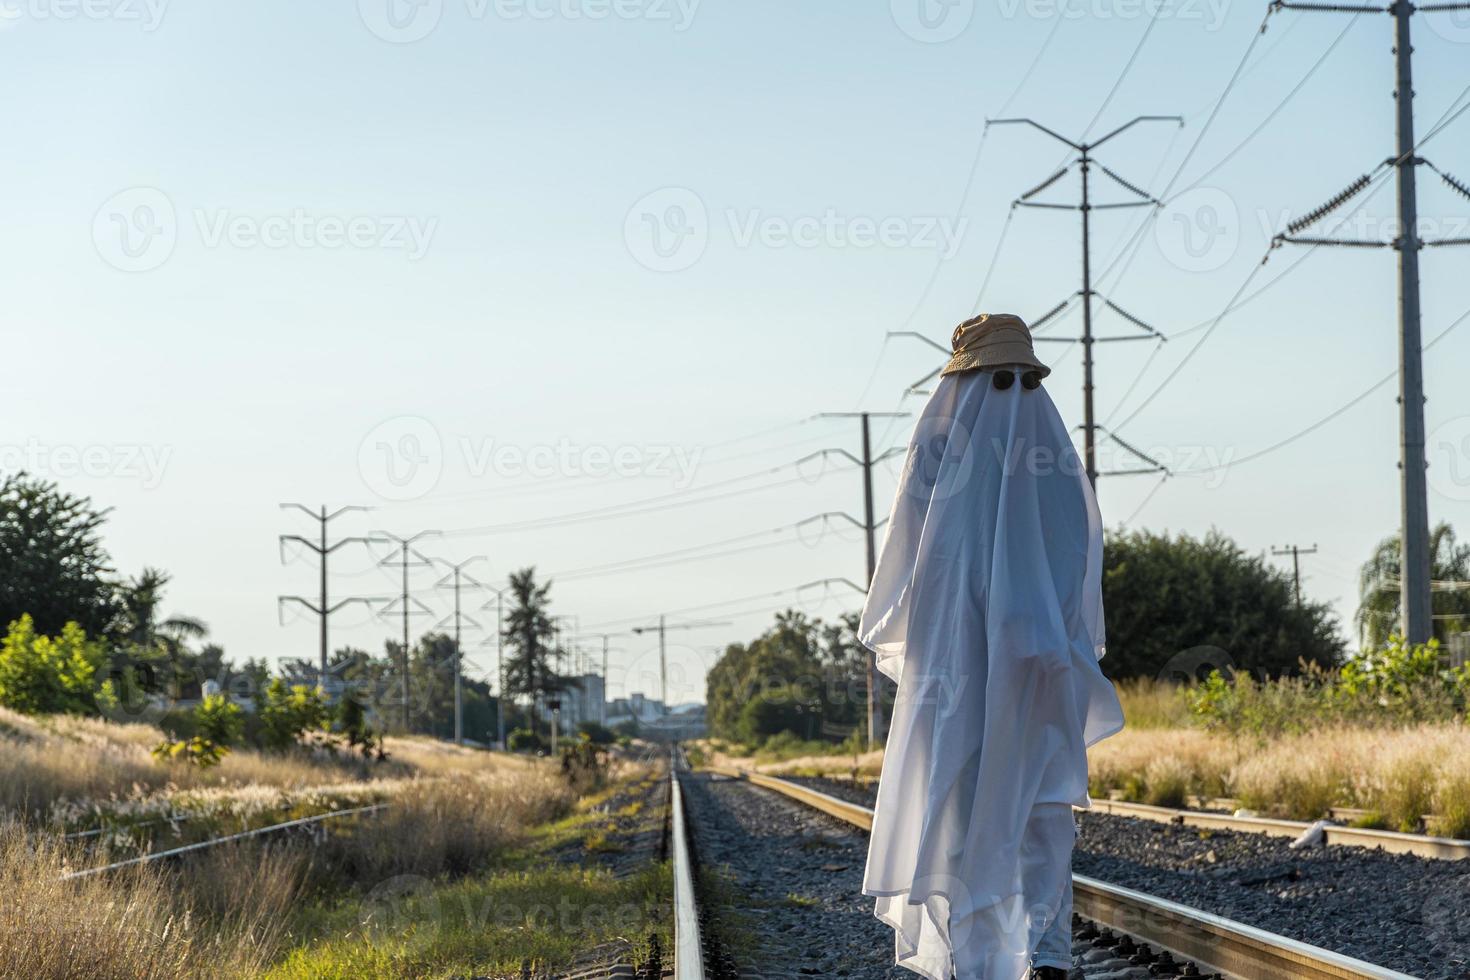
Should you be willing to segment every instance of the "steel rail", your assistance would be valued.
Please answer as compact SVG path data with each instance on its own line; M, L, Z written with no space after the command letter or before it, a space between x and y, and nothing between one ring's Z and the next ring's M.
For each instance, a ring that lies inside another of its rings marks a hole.
M674 892L674 980L704 980L703 950L689 845L688 832L678 774L678 749L671 751L670 767L671 852L673 864Z
M1207 829L1224 830L1297 838L1315 825L1311 822L1176 808L1111 800L1094 800L1092 810L1096 812ZM1323 828L1324 842L1334 846L1356 846L1441 860L1470 860L1470 840L1329 824ZM769 787L796 797L819 809L825 809L825 802L835 803L840 811L832 815L869 830L871 818L839 809L852 805L814 789L757 773L731 769L713 769L725 775L745 777L755 784L766 785L771 781L782 784ZM1334 819L1348 819L1363 813L1340 808L1333 811Z
M1241 816L1225 813L1181 809L1109 800L1094 800L1092 809L1097 812L1206 829L1227 830L1297 838L1313 827L1314 823L1255 816ZM1390 853L1400 853L1441 860L1470 860L1470 840L1328 824L1323 827L1324 840L1328 845L1378 848Z
M1204 972L1217 972L1232 980L1415 980L1410 976L1193 908L1074 873L1075 911L1086 919L1197 964ZM725 767L712 767L708 771L770 789L861 829L872 830L873 810L777 777Z
M217 845L317 823L334 818L377 812L387 808L390 804L382 803L369 806L347 809L294 820L215 838L158 852L151 853L101 866L68 872L62 875L59 880L66 881L87 877L123 868L152 862L206 849Z

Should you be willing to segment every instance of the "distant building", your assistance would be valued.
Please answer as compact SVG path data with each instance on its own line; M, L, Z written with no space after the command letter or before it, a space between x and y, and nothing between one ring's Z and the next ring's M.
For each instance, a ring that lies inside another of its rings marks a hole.
M574 732L580 724L587 721L603 724L608 715L608 708L606 704L604 679L596 674L589 673L569 679L575 684L554 697L559 703L559 729L564 732ZM552 715L550 709L542 705L541 716L543 721L550 722Z
M662 701L649 698L640 692L631 694L628 698L617 698L608 705L606 725L613 727L635 721L640 726L653 724L668 714L667 708Z
M702 704L682 704L670 709L662 701L648 698L640 693L635 693L626 698L616 699L609 704L607 725L613 729L633 722L642 737L658 740L680 740L704 737L707 732L706 706Z

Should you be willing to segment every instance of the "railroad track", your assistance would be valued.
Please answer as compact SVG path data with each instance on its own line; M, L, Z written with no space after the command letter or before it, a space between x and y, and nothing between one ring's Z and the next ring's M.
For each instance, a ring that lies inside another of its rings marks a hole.
M1094 800L1092 809L1096 812L1211 830L1228 830L1273 836L1299 838L1314 827L1314 823L1202 810L1190 810L1109 800ZM1321 827L1324 843L1330 846L1351 846L1381 849L1390 853L1400 853L1441 860L1470 860L1470 841L1436 836L1348 826L1324 822Z
M1368 816L1370 811L1345 807L1332 807L1324 821L1304 821L1240 814L1238 801L1224 798L1210 799L1191 798L1188 809L1108 799L1093 799L1091 812L1210 830L1225 830L1297 839L1320 824L1321 842L1329 846L1352 846L1439 860L1456 861L1470 859L1470 840L1351 825ZM850 780L844 776L827 775L821 778L840 784L850 783L860 789L868 788L876 782Z
M1083 966L1088 975L1131 977L1196 977L1212 975L1234 980L1415 980L1410 976L1176 903L1074 874L1076 915L1085 922L1073 934L1087 948ZM674 972L677 980L693 980L728 975L705 969L711 958L709 944L701 942L699 929L702 919L697 903L698 874L687 845L691 828L687 801L680 789L681 760L677 756L670 772L674 788L675 844L684 843L683 853L672 851L675 862L676 940L680 953ZM744 771L714 769L712 775L764 788L864 833L872 828L872 810L784 779ZM891 963L891 937L872 953ZM870 972L869 976L911 975L895 969L894 973ZM802 968L802 975L822 974L821 969ZM844 975L861 975L844 969Z
M673 869L674 895L674 952L673 975L676 980L705 980L704 947L689 836L679 776L679 769L686 765L679 749L674 747L669 768L670 790L670 839L669 854Z

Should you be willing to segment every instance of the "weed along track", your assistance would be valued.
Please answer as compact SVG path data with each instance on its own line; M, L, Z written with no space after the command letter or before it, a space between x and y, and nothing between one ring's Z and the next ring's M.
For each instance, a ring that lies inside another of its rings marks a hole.
M548 850L548 857L564 866L603 869L621 881L647 874L652 869L666 867L671 792L667 764L659 759L650 762L648 774L588 806L586 827ZM535 972L530 963L523 964L522 977L576 980L656 980L664 974L663 963L670 958L667 939L661 929L639 936L616 939L581 952L568 967L550 972ZM618 910L608 910L617 917Z

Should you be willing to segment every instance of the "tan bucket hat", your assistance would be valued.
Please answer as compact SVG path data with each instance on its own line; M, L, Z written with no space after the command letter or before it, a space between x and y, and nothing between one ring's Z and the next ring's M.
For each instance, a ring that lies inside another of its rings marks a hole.
M1012 314L983 314L961 324L955 329L952 340L953 356L941 372L942 376L965 371L1006 366L1035 369L1044 378L1050 374L1050 369L1036 358L1031 332L1022 318Z

